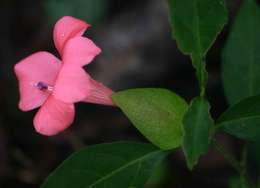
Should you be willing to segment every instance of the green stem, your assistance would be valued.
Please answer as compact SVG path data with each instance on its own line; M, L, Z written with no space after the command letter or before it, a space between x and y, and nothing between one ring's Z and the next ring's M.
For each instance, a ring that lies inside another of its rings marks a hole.
M247 142L243 147L242 153L242 157L241 160L240 165L242 169L241 173L240 174L240 179L242 187L248 188L248 187L252 188L255 187L251 180L250 180L247 170Z
M207 86L208 73L206 69L206 61L204 59L206 58L202 58L200 65L200 96L203 97L205 96L206 84Z
M233 155L226 151L226 149L214 139L212 141L213 147L226 159L235 170L239 173L240 177L241 184L242 188L253 188L255 187L251 181L247 172L246 166L247 158L247 149L246 145L244 146L242 154L242 159L240 163Z
M198 81L200 92L200 97L204 97L205 96L205 92L207 81L208 74L206 70L206 66L205 57L201 56L203 55L192 54L191 56L193 67L195 68L196 72L196 76Z
M240 174L242 170L240 163L236 160L238 159L234 159L236 158L228 152L227 152L225 148L214 139L213 138L212 143L213 145L216 150L223 156L236 171Z

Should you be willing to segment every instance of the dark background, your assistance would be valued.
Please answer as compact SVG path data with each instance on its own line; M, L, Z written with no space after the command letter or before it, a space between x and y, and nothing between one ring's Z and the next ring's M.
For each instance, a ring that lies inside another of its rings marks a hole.
M86 69L94 78L117 91L129 88L144 87L161 87L171 89L189 101L198 94L198 87L192 66L188 57L183 55L177 48L175 41L171 40L171 36L166 3L162 0L134 0L128 1L116 0L0 0L0 9L1 26L0 33L0 182L0 188L30 188L39 187L45 177L73 152L84 146L100 143L121 140L129 140L146 141L121 112L115 108L83 103L77 104L77 113L75 122L68 130L54 137L46 137L38 134L33 130L32 120L36 111L26 113L19 111L17 106L19 97L16 79L12 67L21 59L39 50L46 50L58 56L52 40L52 28L55 21L64 15L70 15L83 19L93 26L85 33L104 51ZM228 187L229 179L237 175L220 155L211 150L208 155L202 158L200 163L192 173L188 171L181 151L177 150L159 168L158 173L151 180L148 187L152 188L185 187L202 187L221 188ZM221 53L235 15L240 5L241 0L227 0L227 6L229 10L229 22L209 52L207 58L207 68L209 72L209 79L207 95L212 105L211 111L214 118L218 117L227 107L221 82ZM239 157L241 142L225 134L217 135L217 137L228 149ZM257 172L254 159L250 158L251 172L255 178ZM253 148L251 152L256 154Z

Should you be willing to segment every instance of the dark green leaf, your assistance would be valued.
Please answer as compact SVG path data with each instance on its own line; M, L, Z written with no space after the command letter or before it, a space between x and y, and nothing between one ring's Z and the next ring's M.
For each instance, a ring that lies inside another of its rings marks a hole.
M156 166L166 154L153 146L149 144L145 144L130 142L118 142L116 143L95 145L82 150L74 154L62 163L47 179L41 188L116 188L125 188L127 187L142 188L146 181L149 177Z
M214 123L211 117L209 112L210 108L209 104L205 99L198 97L193 100L190 107L187 112L184 116L183 121L183 128L184 132L183 139L183 148L189 169L191 169L196 165L198 161L200 156L208 151L208 148L211 140L212 132L213 134Z
M242 188L240 180L240 177L232 177L229 181L229 188Z
M246 181L243 176L239 176L235 177L232 177L229 181L229 188L252 188L252 186L249 186L247 182Z
M245 0L238 14L234 24L232 28L231 33L229 37L223 54L223 81L225 93L228 100L230 104L234 104L244 98L260 94L260 89L259 85L260 81L260 34L260 10L255 1L256 0Z
M148 139L153 143L159 147L163 149L172 149L180 146L182 138L182 132L181 128L182 118L187 108L187 103L180 97L174 93L168 90L164 89L159 89L148 88L144 89L132 89L124 91L119 92L113 95L113 99L115 102L129 118L137 129Z
M168 161L163 161L154 169L153 173L145 185L145 187L152 188L158 187L162 187L165 183L167 180L168 175L171 174L171 178L172 176L169 163Z
M212 45L216 38L219 32L220 32L227 21L227 12L224 4L224 0L168 0L170 9L170 16L173 33L173 35L176 40L179 47L182 52L191 56L193 62L193 66L196 68L197 74L198 79L202 88L204 88L207 78L207 73L205 69L205 63L203 62L207 52Z
M225 112L223 114L219 119L218 122L218 126L222 128L227 132L240 138L251 140L253 140L258 139L256 138L260 136L260 95L256 96L255 96L247 98L238 103L231 107Z

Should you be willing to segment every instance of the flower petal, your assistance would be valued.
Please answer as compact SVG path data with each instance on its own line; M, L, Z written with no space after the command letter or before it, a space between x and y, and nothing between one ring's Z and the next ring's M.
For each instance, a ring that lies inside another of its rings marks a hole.
M17 63L14 68L15 73L19 82L20 99L19 104L19 108L24 111L28 111L41 106L49 95L49 92L39 90L35 85L40 81L53 86L61 65L60 61L54 56L47 52L39 52L33 54Z
M101 52L101 49L96 46L91 40L85 37L76 37L71 39L66 43L62 56L62 57L64 65L70 65L83 66L89 64L94 58L97 55Z
M88 95L89 91L89 82L90 76L85 72L83 68L74 66L63 66L56 81L56 84L54 89L53 94L56 98L64 102L71 103L73 103L81 101Z
M111 96L113 93L113 91L107 87L103 85L103 84L92 79L90 79L90 90L89 95L82 101L92 103L105 105L109 105L113 106L115 105L112 100L111 97Z
M83 21L70 16L66 16L57 21L57 22L54 27L54 29L53 36L55 45L60 54L62 54L63 49L66 42L70 39L76 36L80 36L84 34L85 31L90 25Z
M52 136L55 135L69 127L72 123L74 119L75 113L74 105L72 104L65 103L61 101L56 99L52 96L50 96L37 113L34 119L34 126L37 132L44 135L48 136Z

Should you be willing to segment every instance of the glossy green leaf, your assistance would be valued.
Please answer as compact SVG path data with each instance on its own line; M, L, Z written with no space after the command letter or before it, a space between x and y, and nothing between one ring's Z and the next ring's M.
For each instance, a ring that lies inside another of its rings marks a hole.
M243 100L231 107L225 112L222 114L218 121L218 126L223 129L227 132L240 138L251 140L256 140L260 135L260 95L256 96L255 96L247 98Z
M191 169L196 165L198 161L200 156L208 151L208 149L211 139L214 128L214 123L209 113L210 107L209 103L204 99L199 97L196 97L192 102L187 112L184 116L183 121L183 128L184 132L183 139L183 148L187 163L187 164L190 170Z
M114 102L117 104L128 117L136 128L148 139L154 144L163 149L172 149L180 146L182 138L182 129L181 131L182 118L187 108L187 103L180 97L174 93L165 89L161 89L148 88L144 89L132 89L119 92L114 94L113 97Z
M233 25L231 32L224 50L223 57L223 74L222 74L225 93L228 100L230 104L234 104L238 102L242 99L247 97L256 95L260 94L260 89L259 85L260 81L260 34L260 10L255 1L256 0L245 0L240 9Z
M191 56L193 62L193 66L196 68L198 80L199 80L201 88L203 89L206 83L207 77L207 73L205 69L205 64L204 60L207 52L212 45L216 38L219 32L220 32L227 21L227 12L225 7L224 0L168 0L169 4L170 12L170 16L173 33L173 35L176 40L179 47L182 52Z
M135 188L142 188L145 183L158 163L162 160L166 153L151 145L132 142L115 142L117 143L102 144L91 146L74 154L67 159L49 176L41 187L42 188L116 188L124 188L128 187Z

